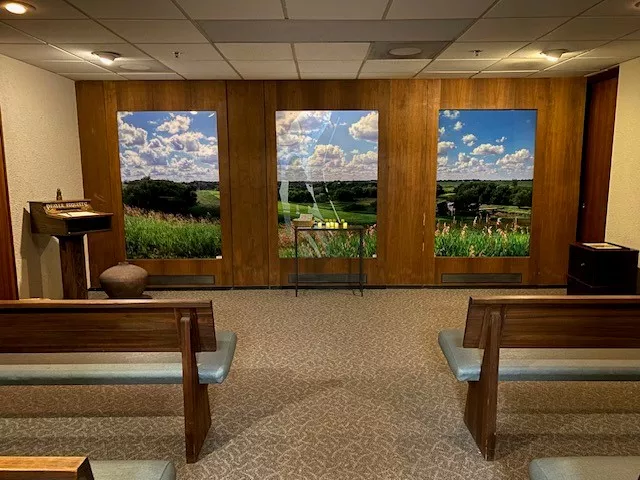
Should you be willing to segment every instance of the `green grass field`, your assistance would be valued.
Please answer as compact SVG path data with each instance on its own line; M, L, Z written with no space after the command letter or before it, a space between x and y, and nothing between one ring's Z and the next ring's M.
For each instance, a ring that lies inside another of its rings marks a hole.
M197 200L199 205L206 206L215 207L219 207L220 203L220 192L217 190L197 190Z
M345 232L331 231L320 232L301 232L299 240L299 257L305 258L346 257L358 257L359 251L359 233L352 231ZM295 254L294 235L292 226L279 225L278 233L279 237L279 252L280 258L293 258ZM372 226L365 230L363 238L363 257L373 257L377 252L377 230Z
M435 243L435 255L453 257L501 257L528 256L530 249L530 236L529 231L522 227L505 230L488 227L480 228L452 228L448 226L436 230Z
M340 220L344 220L351 224L364 225L372 225L376 223L376 214L372 213L358 212L348 212L341 209L343 204L339 202L334 202L335 211L332 209L331 204L326 203L322 204L318 204L318 209L320 214L324 220L336 219L336 212ZM312 207L306 204L289 203L285 204L289 206L289 213L291 218L297 218L299 214L314 213L315 211ZM278 215L281 216L285 214L285 205L280 200L278 203ZM366 204L366 202L361 203Z
M199 220L188 217L151 212L147 212L125 206L125 229L126 251L127 259L165 259L188 258L215 258L221 254L222 235L220 221Z

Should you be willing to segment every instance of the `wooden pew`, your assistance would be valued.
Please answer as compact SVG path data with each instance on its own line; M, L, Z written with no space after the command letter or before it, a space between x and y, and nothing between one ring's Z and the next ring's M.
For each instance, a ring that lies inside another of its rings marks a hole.
M493 461L495 454L498 381L640 381L640 323L640 296L504 296L500 297L470 298L464 333L454 330L439 332L439 343L457 380L469 382L464 420L485 459ZM519 349L531 349L518 358L507 361L500 361L500 348ZM565 349L588 349L575 356Z
M90 461L85 457L0 457L0 480L116 480L126 478L138 480L175 480L176 474L174 465L167 461Z
M236 337L233 332L219 332L216 339L212 304L208 301L158 300L73 300L69 301L25 300L21 301L0 301L0 385L73 384L182 384L184 405L186 458L188 463L196 462L211 424L210 404L207 389L209 383L222 383L227 376L235 349ZM146 352L153 356L153 352L178 352L147 363L140 363L139 355L129 356L125 352Z

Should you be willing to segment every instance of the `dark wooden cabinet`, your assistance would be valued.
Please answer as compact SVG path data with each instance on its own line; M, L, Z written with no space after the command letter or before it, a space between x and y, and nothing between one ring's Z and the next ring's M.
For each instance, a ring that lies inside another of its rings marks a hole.
M593 294L598 295L613 295L636 294L638 265L638 250L620 246L614 249L598 248L582 243L575 243L570 245L569 260L569 269L567 283L567 292L571 295Z

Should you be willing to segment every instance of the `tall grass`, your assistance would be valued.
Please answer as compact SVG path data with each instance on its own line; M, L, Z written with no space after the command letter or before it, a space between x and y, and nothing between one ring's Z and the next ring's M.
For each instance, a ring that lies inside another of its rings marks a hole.
M358 257L359 251L359 233L355 231L325 231L323 232L299 232L299 257L323 258L328 257ZM278 231L279 235L280 258L293 258L295 254L294 235L293 227L281 224ZM376 224L363 231L363 257L372 257L377 253L377 237Z
M125 237L127 258L132 259L209 258L214 258L221 254L222 235L220 222L203 219L196 219L189 217L151 212L125 206Z
M453 257L503 257L528 256L530 249L530 235L528 228L512 225L504 228L488 226L481 227L453 226L445 224L441 229L439 225L435 232L435 255Z

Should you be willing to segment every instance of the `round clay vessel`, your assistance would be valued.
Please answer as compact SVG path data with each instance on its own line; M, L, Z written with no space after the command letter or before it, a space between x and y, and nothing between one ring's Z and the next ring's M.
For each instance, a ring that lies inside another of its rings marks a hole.
M137 298L141 297L147 284L148 272L141 267L124 262L120 262L119 264L106 270L99 276L100 284L109 297L118 299Z

